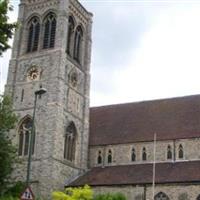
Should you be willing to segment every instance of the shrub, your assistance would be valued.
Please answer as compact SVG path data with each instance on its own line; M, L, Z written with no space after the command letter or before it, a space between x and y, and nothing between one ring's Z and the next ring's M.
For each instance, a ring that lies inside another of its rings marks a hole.
M85 187L69 188L68 188L64 191L66 192L61 192L57 191L52 193L52 199L55 200L92 200L93 198L93 192L91 188L87 185L83 186Z

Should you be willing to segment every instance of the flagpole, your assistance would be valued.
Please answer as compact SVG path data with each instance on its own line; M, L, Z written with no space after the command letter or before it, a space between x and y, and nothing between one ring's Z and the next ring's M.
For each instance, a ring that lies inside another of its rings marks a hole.
M153 149L154 147L153 154L153 173L152 188L152 200L154 200L155 192L155 172L156 158L156 133L154 133L154 143L153 147L154 145Z

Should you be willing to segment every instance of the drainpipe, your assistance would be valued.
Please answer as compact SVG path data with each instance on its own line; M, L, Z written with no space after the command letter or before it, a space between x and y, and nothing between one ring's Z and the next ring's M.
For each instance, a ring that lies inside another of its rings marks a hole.
M144 186L144 191L143 196L143 200L146 200L146 191L147 189L145 184Z

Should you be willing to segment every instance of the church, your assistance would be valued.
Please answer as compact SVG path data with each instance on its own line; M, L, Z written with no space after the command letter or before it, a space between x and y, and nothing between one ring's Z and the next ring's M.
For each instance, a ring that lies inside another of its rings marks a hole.
M93 14L85 9L78 0L20 0L18 21L20 25L15 35L9 67L7 83L5 87L5 93L10 94L13 100L13 108L19 120L15 129L10 132L13 142L18 148L18 154L20 162L16 164L13 176L16 180L25 181L26 175L28 155L32 155L31 164L30 183L36 196L50 196L52 191L69 186L82 186L86 184L90 185L96 193L121 192L130 200L200 200L200 95L196 95L176 98L112 105L89 108L90 82L90 70L92 39L92 20ZM46 94L35 93L40 88L46 88ZM32 135L34 145L30 146L30 139ZM33 120L34 122L34 131L31 135Z

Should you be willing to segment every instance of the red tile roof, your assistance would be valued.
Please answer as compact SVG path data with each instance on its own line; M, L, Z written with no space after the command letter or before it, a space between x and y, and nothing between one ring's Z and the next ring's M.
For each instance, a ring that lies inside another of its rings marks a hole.
M113 166L107 167L103 167L105 168L99 167L93 168L84 175L80 177L76 180L69 185L71 186L80 186L86 184L93 186L97 186L120 185L127 185L134 184L132 185L148 184L152 184L152 164L136 164L134 165ZM200 161L192 161L188 162L164 163L156 163L156 168L155 183L192 183L196 182L200 183Z
M154 133L157 133L157 139L162 140L181 139L185 138L200 137L200 94L192 96L168 99L141 102L122 104L98 107L90 108L90 146L99 145L119 144L136 142L143 141L152 141Z

